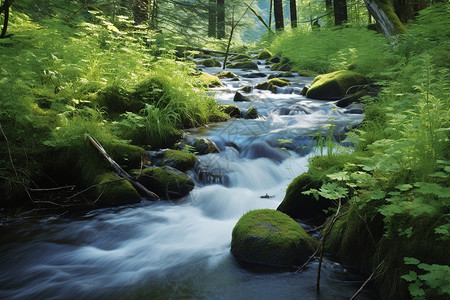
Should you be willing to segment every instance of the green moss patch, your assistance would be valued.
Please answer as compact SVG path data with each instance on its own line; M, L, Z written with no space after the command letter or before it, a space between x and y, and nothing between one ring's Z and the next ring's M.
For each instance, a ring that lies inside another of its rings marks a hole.
M245 60L250 60L253 58L250 55L246 54L239 54L235 56L234 56L229 59L230 61Z
M113 143L105 147L108 154L121 166L126 169L139 168L142 162L147 163L147 152L143 148L133 145L117 143Z
M200 80L205 86L210 87L217 87L222 86L222 84L219 78L216 76L206 73L202 73L199 78Z
M168 151L164 152L163 158L161 163L165 166L169 166L177 169L184 172L185 171L192 169L197 161L197 157L193 154L182 151L176 150L166 150Z
M290 267L304 263L314 251L317 246L317 242L314 238L309 236L298 223L285 214L275 210L267 209L260 209L251 211L242 216L235 226L232 233L231 250L232 254L239 260L244 262L258 264L281 267Z
M233 64L227 66L227 68L234 69L254 70L258 70L258 66L255 62L248 60L246 61L237 62Z
M97 200L94 204L95 207L105 207L118 206L122 205L139 203L141 202L141 198L139 194L132 185L129 181L122 179L113 173L105 173L98 176L97 179L99 184L96 189Z
M258 112L256 108L254 107L250 107L244 116L245 119L254 119L258 118Z
M237 77L233 72L229 71L223 71L219 73L218 72L217 76L219 79L230 78L235 78Z
M219 150L214 142L208 139L204 138L199 138L194 144L195 150L198 154L203 155L201 154L215 153L219 153Z
M221 67L221 63L218 61L214 59L207 59L202 61L201 60L200 64L205 66L206 67Z
M168 199L168 200L181 198L189 194L191 190L195 187L193 180L187 175L176 169L168 166L161 167L144 169L140 175L138 171L133 172L133 175L138 175L138 181L151 191L157 194L162 199Z
M269 50L265 49L259 53L256 58L259 59L268 59L272 57L272 53Z
M350 88L354 86L363 85L367 84L366 78L355 72L344 70L342 71L338 71L327 74L317 76L313 81L311 86L306 93L306 97L314 99L330 100L334 100L339 99L345 96Z
M238 118L242 117L242 111L235 105L220 105L219 108L219 110L229 115L230 117L234 118Z
M288 80L284 79L277 78L273 78L268 81L260 83L261 84L256 85L255 89L268 90L269 90L275 93L276 91L276 87L281 87L285 86L290 85L290 82Z

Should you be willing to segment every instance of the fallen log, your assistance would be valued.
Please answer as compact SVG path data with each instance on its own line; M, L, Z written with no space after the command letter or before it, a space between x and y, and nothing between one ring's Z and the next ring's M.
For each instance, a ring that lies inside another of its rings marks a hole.
M102 146L93 138L89 135L88 137L90 141L106 159L119 177L127 180L143 195L147 197L151 200L159 200L160 198L154 193L150 191L140 183L134 180L132 176L130 175L124 170L110 157Z

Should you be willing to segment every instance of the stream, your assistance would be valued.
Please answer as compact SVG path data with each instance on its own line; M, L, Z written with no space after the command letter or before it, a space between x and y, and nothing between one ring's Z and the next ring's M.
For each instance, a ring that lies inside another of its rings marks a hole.
M221 153L199 156L199 163L206 172L201 173L199 167L187 173L196 181L196 188L178 204L166 201L150 202L144 199L142 204L98 210L76 217L25 218L19 221L0 221L0 299L334 299L349 299L366 279L328 258L323 261L320 293L315 290L318 261L314 261L304 270L298 273L284 270L270 270L245 268L236 262L230 251L231 232L237 221L247 211L260 208L276 209L283 199L288 184L296 177L307 170L307 158L315 154L310 138L319 132L330 133L330 124L335 125L332 134L338 140L348 128L360 122L363 115L334 106L334 102L307 99L299 94L304 85L314 78L296 76L289 79L293 85L277 89L277 93L260 90L244 93L252 102L233 102L235 91L246 85L267 81L267 75L280 73L267 68L260 60L260 70L251 71L229 70L240 76L240 80L223 79L224 87L210 89L220 104L237 104L244 112L251 106L258 108L258 119L232 119L227 122L211 124L207 127L188 130L187 140L205 137L215 142ZM359 295L358 299L374 299L369 290ZM222 68L202 68L206 73L217 74ZM264 77L253 75L262 72Z

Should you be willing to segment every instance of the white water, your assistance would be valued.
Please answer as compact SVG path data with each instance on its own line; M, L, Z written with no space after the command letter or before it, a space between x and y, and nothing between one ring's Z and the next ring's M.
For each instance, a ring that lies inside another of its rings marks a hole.
M319 131L323 125L330 124L330 116L335 124L342 127L360 119L360 115L346 115L340 110L333 110L333 103L307 100L303 96L288 94L274 94L264 91L255 91L253 102L237 104L244 109L255 105L262 116L256 120L233 120L203 129L192 130L192 137L207 137L215 141L221 150L219 154L211 154L200 157L200 161L215 172L220 172L223 184L204 184L197 182L197 187L179 204L164 202L145 202L141 205L95 211L85 216L70 219L54 218L43 220L30 219L1 225L0 267L3 272L0 278L0 299L348 299L357 289L360 282L354 280L354 276L339 265L326 261L323 268L321 293L314 290L317 262L301 273L248 270L237 263L230 253L231 231L240 217L249 210L261 208L276 208L283 198L288 184L307 169L307 155L293 146L291 150L281 150L282 145L277 139L291 139L299 145L308 145L310 137ZM238 82L225 81L228 86L217 90L216 98L222 103L232 103L233 92L247 83L262 82L265 77ZM295 81L298 88L310 80L296 76ZM280 107L290 108L292 114L278 114ZM360 299L368 299L368 295L362 295ZM190 175L195 178L196 174L192 170ZM260 198L267 194L274 197Z

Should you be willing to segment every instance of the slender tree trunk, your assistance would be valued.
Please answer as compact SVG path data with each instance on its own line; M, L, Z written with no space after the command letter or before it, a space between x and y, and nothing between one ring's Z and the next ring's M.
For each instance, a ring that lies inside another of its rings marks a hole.
M291 28L296 28L297 26L297 13L296 0L290 0L290 10L291 24Z
M268 24L271 29L272 18L273 12L273 0L270 0L270 7L269 18L269 22Z
M6 35L9 19L9 11L10 5L11 5L13 0L5 0L4 4L0 7L0 15L1 15L3 11L4 15L4 20L2 29L0 34L0 38L2 39L6 37Z
M216 9L216 0L209 0L208 13L209 18L208 21L208 36L211 37L216 37L217 18Z
M275 26L276 30L280 30L284 29L284 22L283 9L283 5L282 0L274 0L274 8Z
M152 1L151 11L151 15L150 26L152 29L157 29L158 27L158 4L157 0L149 0Z
M327 11L332 9L333 3L332 5L332 0L325 0L325 3Z
M340 25L345 22L347 22L347 5L346 0L334 0L334 11L335 21L335 25Z
M224 0L217 0L217 38L220 39L224 38L225 36L225 5Z
M148 0L135 0L132 5L133 14L135 23L138 25L148 21L149 17L149 5L151 5Z

